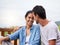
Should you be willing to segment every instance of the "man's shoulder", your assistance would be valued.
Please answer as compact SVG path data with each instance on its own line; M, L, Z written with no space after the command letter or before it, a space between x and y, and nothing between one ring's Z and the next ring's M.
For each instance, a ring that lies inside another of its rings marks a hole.
M54 21L50 21L49 24L51 27L57 27L57 25Z

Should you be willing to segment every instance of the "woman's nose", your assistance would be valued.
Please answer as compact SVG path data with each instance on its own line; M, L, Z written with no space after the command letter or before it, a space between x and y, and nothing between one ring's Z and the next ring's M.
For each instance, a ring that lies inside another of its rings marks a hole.
M32 19L31 17L30 21L34 20Z

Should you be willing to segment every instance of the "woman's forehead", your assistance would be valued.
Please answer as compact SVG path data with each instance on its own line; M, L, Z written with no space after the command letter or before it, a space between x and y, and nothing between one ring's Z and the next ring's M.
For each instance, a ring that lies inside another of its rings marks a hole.
M29 12L28 17L34 17L34 16L31 12L30 14Z

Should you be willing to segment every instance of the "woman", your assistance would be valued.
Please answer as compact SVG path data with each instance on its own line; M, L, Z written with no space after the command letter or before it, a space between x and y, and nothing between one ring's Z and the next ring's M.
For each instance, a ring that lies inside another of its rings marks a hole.
M8 36L1 39L0 40L0 41L7 40L12 40L19 39L19 41L20 45L40 45L40 30L39 32L40 29L38 25L33 25L34 19L34 15L33 17L32 11L28 11L25 16L26 24L26 26L24 26L14 33Z

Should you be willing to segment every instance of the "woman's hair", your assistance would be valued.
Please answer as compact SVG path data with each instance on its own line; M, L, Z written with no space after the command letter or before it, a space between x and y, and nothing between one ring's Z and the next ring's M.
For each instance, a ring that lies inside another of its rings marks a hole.
M32 13L32 10L31 10L27 11L27 12L25 16L25 19L27 17L29 13Z

